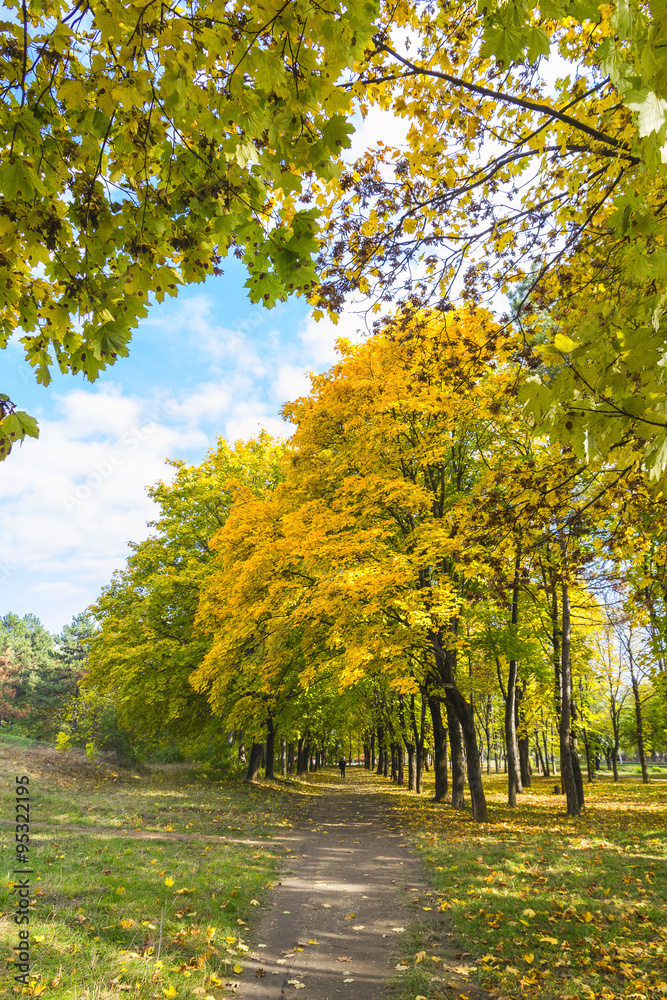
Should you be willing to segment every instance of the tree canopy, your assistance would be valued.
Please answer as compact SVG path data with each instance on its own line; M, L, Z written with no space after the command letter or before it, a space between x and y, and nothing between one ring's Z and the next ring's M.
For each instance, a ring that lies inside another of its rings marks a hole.
M176 294L179 286L218 271L230 249L247 264L250 299L269 305L292 291L306 293L315 283L316 211L297 200L314 178L332 178L341 149L349 144L351 95L341 87L341 77L370 43L374 3L246 2L198 3L185 8L111 1L74 3L11 0L0 27L2 56L0 60L2 161L0 165L0 347L16 332L39 382L48 384L52 365L94 380L100 371L127 353L131 334L151 302ZM14 441L37 433L35 421L2 396L0 454L4 458Z
M478 5L440 1L387 3L234 2L177 8L125 3L46 4L15 1L3 23L3 161L0 167L3 341L18 332L39 381L48 382L51 365L91 377L127 352L130 334L151 303L217 270L230 248L245 261L251 299L270 305L291 292L307 294L319 309L337 315L351 292L448 308L453 297L473 304L532 276L511 319L523 333L526 355L556 361L557 372L524 386L524 401L589 462L620 448L642 448L647 469L660 478L667 462L664 379L664 253L667 65L664 46L665 14L661 4L626 0L600 6L591 0ZM407 147L396 151L381 143L340 174L340 153L349 143L352 114L373 106L408 120ZM38 432L34 421L3 396L1 456L19 439ZM551 314L546 339L540 316Z

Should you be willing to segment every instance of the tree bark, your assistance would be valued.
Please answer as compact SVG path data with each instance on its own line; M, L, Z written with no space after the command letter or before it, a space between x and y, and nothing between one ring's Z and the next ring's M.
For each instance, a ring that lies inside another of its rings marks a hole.
M465 780L461 734L458 718L449 700L446 696L445 705L448 723L447 728L449 739L452 775L451 804L454 809L463 809L465 805L464 800L464 790Z
M584 727L582 731L582 736L584 744L587 768L588 781L592 783L594 781L595 777L594 767L592 759L587 729Z
M286 776L287 768L286 745L286 741L284 736L280 736L280 750L281 772L281 776L284 777Z
M408 791L416 791L415 759L415 748L414 744L406 741L406 747L408 755Z
M292 740L288 745L288 774L294 774L295 756L295 745Z
M517 740L522 788L524 789L531 786L532 777L531 774L531 768L529 752L529 741L527 737L522 737Z
M275 742L275 738L276 732L273 718L269 717L267 720L267 734L265 752L265 778L270 780L274 778Z
M571 674L571 620L569 587L565 579L562 584L561 598L562 610L561 667L560 671L561 705L559 731L561 766L561 779L566 797L568 815L580 816L582 804L579 799L579 794L575 777L571 739L571 695L572 691ZM562 546L564 552L565 547L564 542Z
M505 693L505 708L504 719L508 783L508 805L512 808L516 807L517 802L516 798L517 792L521 790L515 727L516 713L516 694L517 660L510 660L508 673L507 688ZM500 663L497 657L496 664L500 679Z
M447 730L443 724L441 706L439 700L431 696L428 700L431 714L434 739L434 758L435 792L434 799L437 803L443 801L447 795L448 789L447 758Z
M544 772L545 776L550 777L548 747L546 731L543 731L542 735L543 737L544 760L545 764L545 768Z
M251 748L247 771L244 782L257 782L259 779L259 772L264 744L262 743L252 743Z
M633 656L631 647L629 650L629 661L636 721L638 754L642 773L642 781L645 785L649 783L649 777L645 749L642 708L638 679L635 672Z
M466 700L461 693L457 691L456 709L461 725L465 747L468 781L471 799L473 819L478 822L486 822L488 818L488 811L483 786L481 764L481 757L478 745L473 712Z
M377 775L382 775L383 771L384 757L384 748L383 744L384 738L384 731L383 727L379 726L377 728L378 750L378 762L376 772Z

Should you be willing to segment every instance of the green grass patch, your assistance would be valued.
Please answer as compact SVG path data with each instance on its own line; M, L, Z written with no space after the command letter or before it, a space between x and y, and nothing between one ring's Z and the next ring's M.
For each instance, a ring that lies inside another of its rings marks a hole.
M286 845L269 843L269 837L290 831L296 805L307 793L280 783L251 787L240 784L239 778L212 774L210 770L169 764L150 771L114 770L70 752L62 756L52 748L23 748L0 738L0 771L3 785L2 818L13 825L3 829L0 909L5 971L0 996L15 996L13 949L18 945L18 928L14 922L13 864L14 776L22 773L30 776L32 899L30 910L31 984L20 992L61 1000L105 1000L129 995L139 1000L229 996L242 977L253 923L276 876Z

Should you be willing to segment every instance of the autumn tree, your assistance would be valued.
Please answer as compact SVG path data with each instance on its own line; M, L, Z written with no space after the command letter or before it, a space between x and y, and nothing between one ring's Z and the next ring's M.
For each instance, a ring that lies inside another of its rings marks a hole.
M280 445L264 433L257 438L231 447L221 439L201 465L190 467L181 462L172 463L176 471L172 480L156 484L149 492L160 508L151 537L136 544L124 570L119 571L89 611L99 625L92 646L84 685L111 696L123 722L137 731L166 740L188 740L203 752L220 742L220 731L229 713L214 718L209 702L194 690L189 679L211 646L208 637L195 627L195 617L200 593L212 571L212 556L207 543L227 517L239 486L258 493L280 479Z
M573 442L579 456L591 461L641 440L647 467L660 477L667 461L664 382L659 364L666 345L664 310L665 153L667 134L667 64L663 39L667 23L660 3L567 2L476 5L435 0L429 3L387 4L382 8L373 43L350 83L363 111L380 106L405 120L407 139L399 149L380 142L320 193L328 218L328 238L320 257L321 283L314 294L321 308L336 313L354 291L372 296L377 305L400 298L432 305L459 295L463 302L488 300L525 282L512 316L536 361L547 354L559 369L555 378L536 378L523 389L536 413L549 412L553 433ZM560 61L557 81L547 71L552 55ZM546 339L542 318L547 308L550 316Z

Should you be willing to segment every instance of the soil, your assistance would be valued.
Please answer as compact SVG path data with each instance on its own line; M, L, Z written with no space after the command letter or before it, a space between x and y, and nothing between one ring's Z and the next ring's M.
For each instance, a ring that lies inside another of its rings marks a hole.
M307 823L287 839L291 852L288 870L273 891L270 904L253 931L256 943L251 960L244 962L246 974L235 984L239 1000L377 1000L387 997L389 980L402 974L396 967L405 955L402 940L420 920L434 936L433 953L442 958L434 975L442 995L482 1000L488 996L470 983L446 913L422 910L428 889L420 863L402 833L397 830L385 796L369 790L368 773L349 768L344 781L332 773L319 782ZM256 974L249 983L248 972Z

